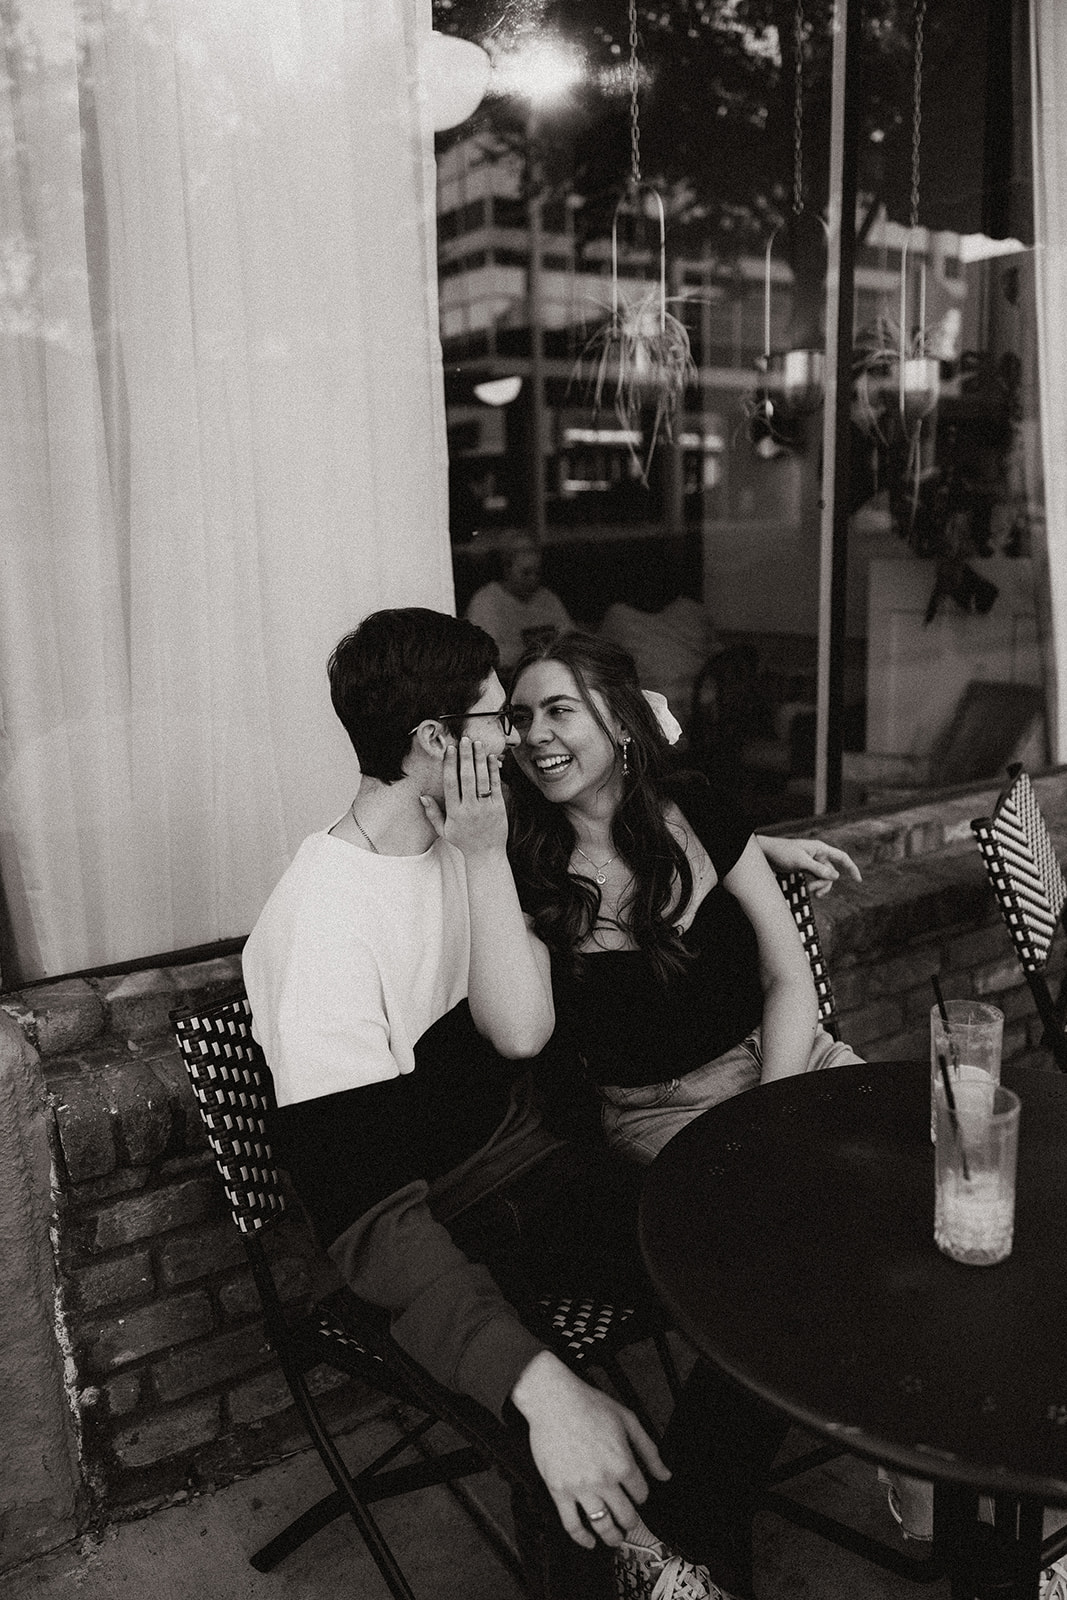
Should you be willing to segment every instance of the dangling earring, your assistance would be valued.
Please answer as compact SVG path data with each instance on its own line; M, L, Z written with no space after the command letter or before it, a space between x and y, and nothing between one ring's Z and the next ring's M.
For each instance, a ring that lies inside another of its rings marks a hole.
M629 775L630 768L629 765L629 748L630 740L628 736L622 743L622 775L625 777Z

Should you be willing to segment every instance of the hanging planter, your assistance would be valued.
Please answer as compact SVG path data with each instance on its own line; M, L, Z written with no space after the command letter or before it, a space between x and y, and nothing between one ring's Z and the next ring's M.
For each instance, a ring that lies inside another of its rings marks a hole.
M666 282L665 220L662 199L656 189L637 183L631 186L632 197L645 191L652 196L658 227L659 281L639 294L624 294L620 288L618 265L618 224L626 201L620 201L614 213L612 232L612 300L610 320L591 342L588 351L596 357L596 372L593 384L593 405L598 410L609 395L620 424L629 435L640 435L643 412L653 411L649 441L642 458L633 444L628 445L643 482L647 485L649 468L660 434L673 438L673 424L687 387L698 378L686 326L667 309Z
M923 475L923 424L935 414L940 392L940 364L927 354L926 301L926 260L921 259L919 273L919 305L918 326L915 332L909 334L908 273L908 249L915 231L918 206L917 196L913 204L912 225L901 251L899 338L896 363L897 379L897 407L906 442L905 480L907 500L907 537L913 538L918 514Z
M899 438L902 429L910 441L925 421L935 414L940 396L940 360L928 353L934 337L925 324L926 302L926 261L920 261L918 326L909 332L908 275L907 258L909 243L906 239L902 252L899 323L894 324L887 316L880 317L854 367L855 420L864 432L886 446Z
M879 314L873 334L854 368L855 421L864 432L884 446L899 441L902 432L906 444L910 537L920 489L923 423L934 416L940 395L940 362L930 353L935 340L926 323L927 269L925 257L920 259L918 277L918 315L914 326L909 300L908 252L919 226L923 40L926 0L915 0L911 161L910 225L901 251L898 323L894 326L886 314Z
M898 401L900 412L905 428L909 429L936 411L940 389L940 363L936 358L925 356L915 356L899 362Z
M825 363L822 350L799 348L782 352L766 354L759 363L763 387L778 400L780 412L794 419L813 413L820 407L823 401L825 383Z
M768 371L768 384L773 387L776 381L780 384L783 401L795 415L804 415L818 409L823 400L825 384L825 359L823 350L801 348L784 352L776 363L780 371L780 378Z
M794 418L811 413L822 404L825 382L825 358L822 350L804 347L775 353L771 348L772 256L775 238L780 230L776 228L769 239L765 253L764 290L764 351L758 363L766 388L779 396L782 408Z
M920 427L923 420L935 411L940 392L940 366L937 359L927 354L926 302L927 272L925 257L919 263L919 309L917 330L909 336L908 275L908 253L911 237L910 232L901 253L900 309L899 342L897 356L898 404L901 417L906 429Z
M756 365L761 374L761 387L746 404L750 438L758 452L766 458L798 446L803 436L798 421L821 407L825 390L825 355L821 349L802 347L773 352L771 324L773 248L781 223L771 234L765 249L764 284L763 352ZM793 156L793 216L798 220L804 211L803 182L803 88L804 23L802 0L797 0L794 9Z
M610 319L586 349L597 360L591 395L595 409L599 409L608 395L627 438L631 458L642 482L647 486L649 469L660 434L672 440L674 420L682 404L686 387L698 379L686 327L667 309L665 219L662 197L654 187L642 183L640 153L638 34L636 0L629 0L631 168L627 193L616 205L612 226L611 264L612 292ZM643 291L622 293L619 280L618 223L628 204L633 214L641 215L641 194L651 195L653 213L658 223L658 285L650 285ZM653 416L647 446L640 455L632 439L642 440L642 417L649 409Z
M774 242L778 232L776 227L766 247L764 279L764 350L757 363L761 378L759 389L744 404L750 440L766 459L799 446L803 435L796 424L822 406L825 389L825 358L823 350L801 347L776 353L771 348L772 259ZM772 449L764 443L768 439L779 448Z

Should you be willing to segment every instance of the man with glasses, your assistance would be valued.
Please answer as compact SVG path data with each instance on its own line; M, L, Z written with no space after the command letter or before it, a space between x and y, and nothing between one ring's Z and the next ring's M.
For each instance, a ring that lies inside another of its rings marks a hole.
M247 942L242 961L254 1022L275 1082L273 1144L342 1276L361 1297L389 1311L395 1340L441 1382L527 1430L531 1452L573 1543L559 1539L557 1596L593 1600L610 1586L610 1562L576 1574L590 1550L618 1549L644 1506L657 1532L697 1551L717 1543L747 1588L748 1502L716 1527L713 1485L737 1473L736 1430L752 1457L760 1425L742 1401L743 1415L716 1426L702 1368L676 1410L663 1447L677 1456L674 1480L634 1413L579 1378L558 1358L537 1321L537 1298L571 1271L575 1285L638 1302L649 1295L636 1244L636 1200L641 1170L548 1131L525 1062L543 1050L555 1026L547 951L526 927L508 860L501 764L508 745L518 743L497 673L497 646L478 626L427 610L376 612L339 642L328 664L333 704L358 757L361 777L352 805L332 827L307 839L273 892ZM720 1594L703 1569L685 1560L692 1600Z

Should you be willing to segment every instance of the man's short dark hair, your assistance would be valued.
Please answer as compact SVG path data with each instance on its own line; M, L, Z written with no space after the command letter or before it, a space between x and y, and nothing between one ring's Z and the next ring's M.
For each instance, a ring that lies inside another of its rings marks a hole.
M433 610L412 607L384 610L370 615L336 645L328 664L332 704L351 741L363 773L389 784L403 778L402 764L411 744L411 730L426 718L466 712L479 699L485 679L498 667L499 650L490 636L474 624Z

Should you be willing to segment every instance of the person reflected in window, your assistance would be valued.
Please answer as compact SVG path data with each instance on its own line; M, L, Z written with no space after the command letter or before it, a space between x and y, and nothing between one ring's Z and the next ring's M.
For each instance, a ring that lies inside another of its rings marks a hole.
M861 1059L819 1025L813 977L795 923L771 869L808 871L825 888L842 872L860 876L847 853L815 840L755 838L725 797L715 794L703 775L667 775L667 703L640 690L632 656L612 642L573 631L526 653L518 665L511 692L511 712L522 742L514 751L509 850L523 907L551 954L557 1032L573 1041L576 1061L597 1090L607 1142L638 1163L648 1163L674 1134L709 1106L762 1082Z
M526 649L552 638L556 633L572 629L574 625L561 599L541 581L542 567L540 549L527 535L515 534L507 537L500 550L501 576L478 588L465 611L467 619L483 629L494 639L500 652L501 671L506 677Z

